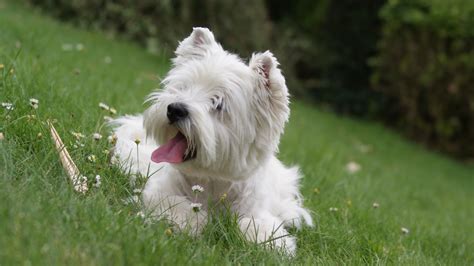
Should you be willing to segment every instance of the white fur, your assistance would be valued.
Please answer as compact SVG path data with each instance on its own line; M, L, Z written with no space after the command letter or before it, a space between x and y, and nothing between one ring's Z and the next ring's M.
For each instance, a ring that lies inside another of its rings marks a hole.
M296 246L295 238L288 234L285 227L292 226L299 228L304 224L312 226L312 219L308 211L303 207L298 185L300 177L297 167L287 168L275 157L281 135L289 116L288 89L275 57L269 52L254 54L247 65L238 57L225 51L215 40L212 32L205 28L195 28L190 36L182 41L175 52L174 65L162 83L163 89L151 94L148 101L151 105L143 115L123 117L115 121L116 125L115 133L118 138L115 153L124 169L150 176L143 192L143 200L147 209L157 216L169 219L182 229L189 228L193 232L199 232L206 221L207 204L218 201L224 194L231 207L240 217L240 228L250 241L270 243L280 248L285 248L288 253L294 253ZM175 135L179 130L188 140L188 152L195 152L197 157L179 164L155 163L150 160L152 151ZM166 114L168 105L177 102L184 103L188 107L189 118L170 125ZM197 198L190 188L198 183L205 189ZM196 201L204 206L199 213L194 213L190 204ZM137 151L136 137L142 140ZM222 110L215 109L220 105Z

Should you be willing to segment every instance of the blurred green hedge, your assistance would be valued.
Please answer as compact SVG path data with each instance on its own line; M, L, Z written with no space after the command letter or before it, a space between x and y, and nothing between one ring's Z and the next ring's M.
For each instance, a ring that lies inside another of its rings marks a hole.
M182 0L94 0L26 0L32 4L40 7L45 11L63 20L70 21L83 27L100 29L111 35L119 35L137 41L145 46L152 52L167 52L175 49L178 42L192 31L192 27L201 26L211 27L213 31L226 46L230 50L242 52L244 56L250 56L255 49L263 49L265 44L269 43L270 25L263 0L231 0L227 1L205 0L196 1Z
M292 38L282 39L286 43L294 46L284 50L292 55L284 66L290 67L295 73L297 84L292 84L291 88L297 95L308 96L313 100L324 104L337 111L356 115L367 116L375 115L383 103L383 98L381 94L370 89L370 79L371 71L368 61L376 53L376 42L379 37L380 21L378 17L378 12L386 0L368 0L364 1L350 0L302 0L298 1L267 1L270 12L270 17L277 27L279 32L293 32Z
M360 116L381 118L417 140L459 157L474 157L474 90L472 85L474 77L474 1L462 0L305 0L296 1L278 0L199 0L25 0L60 18L88 28L100 29L111 35L119 35L139 42L153 52L166 52L175 49L177 42L189 34L193 26L205 26L211 28L220 42L228 49L248 58L252 52L271 49L280 60L292 94L321 104L337 111Z
M238 53L244 57L249 57L253 51L272 50L280 60L292 94L326 104L337 111L360 115L375 113L380 102L380 94L371 90L369 85L370 69L367 63L368 58L374 55L379 25L377 13L384 0L371 0L365 1L343 0L334 1L326 0L303 0L296 2L281 0L229 0L225 1L209 0L194 1L190 0L112 0L26 0L59 18L89 28L103 29L110 34L124 36L139 42L153 52L169 51L175 48L178 41L188 34L193 26L207 26L211 28L219 40L226 48Z
M382 37L378 44L378 55L373 59L374 70L372 81L373 87L389 97L389 103L383 111L384 116L389 123L396 126L411 137L438 149L460 157L474 157L474 1L452 0L392 0L385 5L381 12L384 23Z

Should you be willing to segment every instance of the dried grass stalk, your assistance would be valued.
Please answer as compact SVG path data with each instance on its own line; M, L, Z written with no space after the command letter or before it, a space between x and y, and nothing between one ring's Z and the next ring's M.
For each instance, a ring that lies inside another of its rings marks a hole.
M58 151L61 163L72 183L75 191L82 193L86 193L88 189L87 182L87 178L81 175L79 170L74 162L70 156L67 150L55 128L52 123L48 120L47 122L50 129L51 135L55 145L57 151Z

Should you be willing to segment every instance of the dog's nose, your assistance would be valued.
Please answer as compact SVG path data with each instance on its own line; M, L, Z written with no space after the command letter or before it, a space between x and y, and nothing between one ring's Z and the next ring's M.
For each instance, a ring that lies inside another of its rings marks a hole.
M173 123L183 119L187 117L188 115L188 111L186 105L182 103L172 103L168 105L167 110L167 116L171 124L172 123Z

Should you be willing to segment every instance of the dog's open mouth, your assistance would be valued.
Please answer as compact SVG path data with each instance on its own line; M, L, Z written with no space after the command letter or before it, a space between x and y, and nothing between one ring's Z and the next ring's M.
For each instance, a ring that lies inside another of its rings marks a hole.
M180 163L193 158L197 155L194 148L193 151L188 151L188 142L185 136L180 132L178 132L175 137L174 137L165 143L155 150L153 152L151 156L151 161L158 163L162 162L175 163Z

